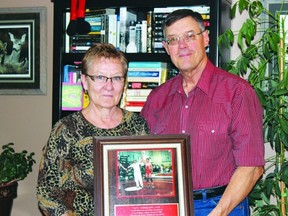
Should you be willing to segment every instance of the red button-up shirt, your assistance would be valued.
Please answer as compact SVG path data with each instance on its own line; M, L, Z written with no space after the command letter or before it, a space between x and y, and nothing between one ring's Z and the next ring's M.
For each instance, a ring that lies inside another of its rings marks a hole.
M190 134L191 154L193 185L193 189L199 189L220 186L228 184L237 166L264 166L263 115L263 111L256 94L251 86L243 79L214 66L209 60L195 88L187 96L184 91L182 84L183 76L179 75L169 80L165 83L151 92L140 114L147 120L151 133L158 134L168 134L183 133Z

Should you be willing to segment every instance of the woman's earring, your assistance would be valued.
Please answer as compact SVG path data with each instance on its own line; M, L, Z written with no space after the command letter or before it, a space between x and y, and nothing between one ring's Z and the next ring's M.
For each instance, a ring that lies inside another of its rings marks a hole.
M84 94L88 95L88 90L86 88L84 91Z

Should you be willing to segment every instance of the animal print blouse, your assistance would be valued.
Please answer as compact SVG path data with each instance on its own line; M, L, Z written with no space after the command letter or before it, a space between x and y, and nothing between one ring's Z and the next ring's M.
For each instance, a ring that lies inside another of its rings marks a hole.
M90 216L94 216L93 189L93 136L117 136L144 135L149 133L148 127L144 119L137 114L123 110L123 122L115 128L111 129L102 129L94 126L85 119L81 112L76 112L64 118L56 123L52 130L47 144L43 149L43 155L40 164L37 189L37 197L40 208L44 215L60 216L65 212L69 212L69 215Z

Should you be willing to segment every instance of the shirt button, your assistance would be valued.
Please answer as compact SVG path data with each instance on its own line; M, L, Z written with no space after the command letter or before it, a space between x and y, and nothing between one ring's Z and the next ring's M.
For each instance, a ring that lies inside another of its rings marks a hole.
M215 130L211 130L211 131L214 135L215 131Z
M182 130L182 133L185 133L185 130Z
M187 105L185 105L186 110L189 106Z

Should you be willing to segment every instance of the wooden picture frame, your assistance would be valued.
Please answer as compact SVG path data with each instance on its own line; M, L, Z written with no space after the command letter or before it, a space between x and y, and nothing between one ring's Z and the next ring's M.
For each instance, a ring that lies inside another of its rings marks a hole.
M0 94L14 94L18 95L25 94L46 94L46 50L46 7L30 7L28 8L1 8L0 11Z
M153 212L165 216L175 215L184 216L194 216L192 178L191 171L190 140L189 135L145 135L143 136L103 137L94 137L94 195L95 215L103 216L140 215L148 215ZM137 177L138 173L141 172L141 177Z

